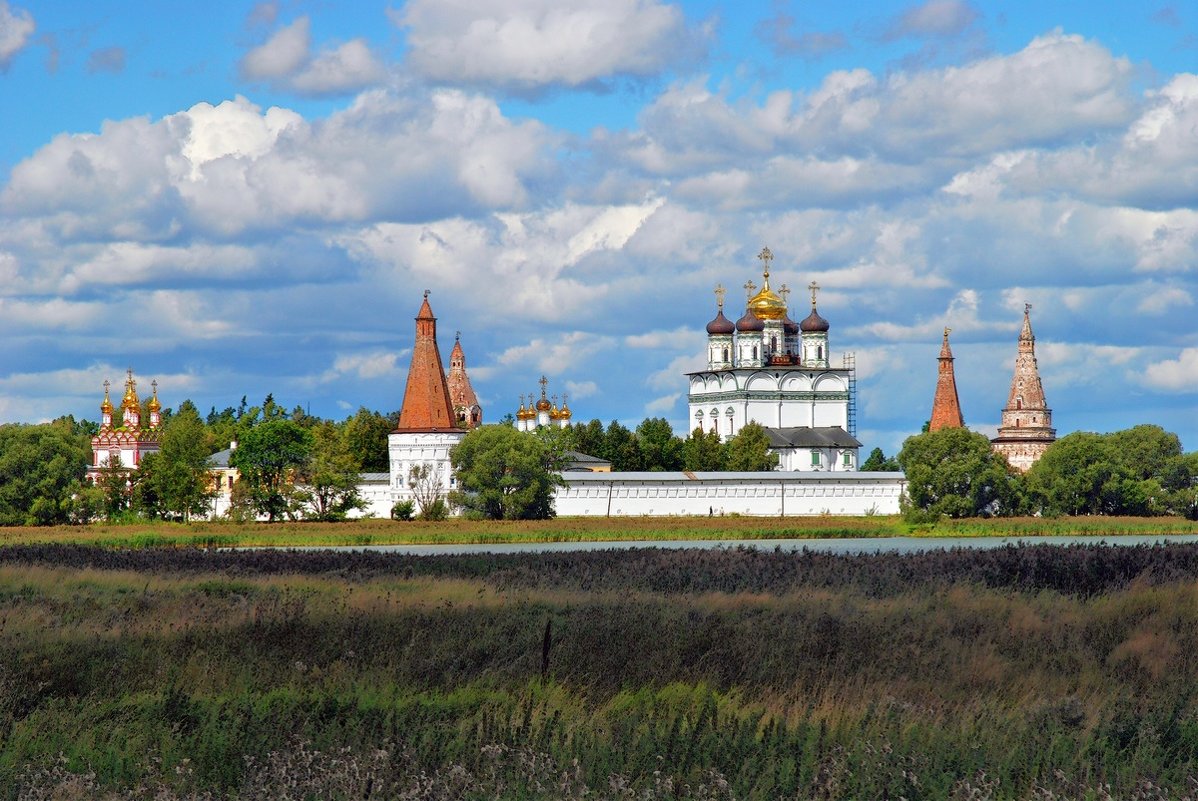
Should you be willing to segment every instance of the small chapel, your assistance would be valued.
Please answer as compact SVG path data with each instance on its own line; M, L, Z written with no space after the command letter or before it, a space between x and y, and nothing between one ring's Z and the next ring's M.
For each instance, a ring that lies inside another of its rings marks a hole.
M751 279L744 284L747 299L744 313L733 323L724 313L725 288L716 286L717 315L707 325L706 369L689 373L688 413L691 427L716 433L725 441L734 436L751 420L765 427L772 449L780 456L780 471L856 471L861 443L855 438L855 363L851 354L845 354L840 365L834 367L829 340L830 323L819 313L817 303L818 283L810 282L810 313L798 324L790 317L787 301L790 291L784 283L776 292L770 286L773 254L767 246L759 254L763 281L760 290Z
M93 458L88 470L88 477L94 481L101 470L114 467L137 469L145 455L160 451L161 405L158 398L156 381L150 382L154 393L146 405L147 418L143 421L141 403L137 390L137 383L130 368L127 373L120 410L121 415L119 424L114 425L114 407L110 398L110 381L104 380L104 397L100 407L101 414L99 431L91 440Z

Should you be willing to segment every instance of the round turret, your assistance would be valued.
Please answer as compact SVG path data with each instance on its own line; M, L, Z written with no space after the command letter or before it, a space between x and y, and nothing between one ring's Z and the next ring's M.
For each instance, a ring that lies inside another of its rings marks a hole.
M724 315L721 307L715 318L707 324L706 330L709 335L730 335L734 332L735 328L734 324Z
M800 323L800 328L802 332L819 332L824 333L828 332L830 326L828 321L820 316L817 310L813 307L809 316Z
M765 325L763 321L755 315L752 309L747 309L744 316L738 320L735 327L737 331L744 333L764 331Z

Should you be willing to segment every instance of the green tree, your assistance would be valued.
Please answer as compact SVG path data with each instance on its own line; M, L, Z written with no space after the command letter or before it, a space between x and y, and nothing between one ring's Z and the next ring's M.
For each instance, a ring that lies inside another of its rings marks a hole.
M457 479L458 489L450 493L451 504L490 519L545 519L553 516L553 489L562 482L560 476L546 467L547 456L543 442L535 435L502 425L484 425L470 432L450 452L450 460Z
M207 459L210 454L205 426L193 402L185 400L163 425L160 451L143 459L136 482L135 500L139 511L151 517L179 518L187 521L191 516L208 512L216 491L208 471Z
M625 472L630 471L638 471L643 469L640 447L635 434L618 422L613 420L605 430L603 449L601 453L595 454L611 463L613 471Z
M313 442L311 457L301 469L300 474L304 487L301 494L311 510L311 516L318 520L327 521L344 520L350 511L367 507L358 492L360 465L356 456L351 450L342 432L331 422L323 421L312 428Z
M103 513L106 520L114 521L123 517L130 511L135 496L134 487L134 479L137 475L136 471L124 465L118 455L112 453L107 464L95 472L95 486L101 490L103 501Z
M73 499L79 492L91 453L88 439L67 421L60 420L50 424L34 425L10 424L0 426L0 525L50 525L70 522L74 506Z
M343 433L349 452L359 461L362 472L389 472L389 457L388 436L394 425L391 420L378 412L360 407L356 413L345 422Z
M696 427L683 444L683 469L690 471L721 471L726 469L725 465L727 456L725 447L716 431L705 431L700 427Z
M575 450L587 455L605 459L605 433L603 425L600 420L594 419L586 423L576 423L571 426Z
M238 483L243 485L241 495L255 512L265 515L272 522L296 511L297 500L294 483L299 471L305 467L311 455L313 444L313 434L291 420L277 416L248 429L230 457L230 465L238 469L241 475Z
M983 435L961 428L950 428L908 437L897 459L907 477L907 497L905 501L909 518L916 519L947 517L958 518L985 515L1009 515L1019 511L1022 499L1021 482L1002 456L994 452L988 439Z
M636 438L640 449L642 469L652 471L677 471L683 468L683 441L675 436L672 428L668 421L661 417L645 419L636 429Z
M734 471L756 472L773 470L778 466L779 455L769 450L769 439L764 427L754 421L750 421L743 426L738 433L728 440L727 447L726 469Z
M893 472L900 471L901 467L897 459L890 457L886 457L883 451L879 446L872 449L866 460L861 464L860 471L865 472Z

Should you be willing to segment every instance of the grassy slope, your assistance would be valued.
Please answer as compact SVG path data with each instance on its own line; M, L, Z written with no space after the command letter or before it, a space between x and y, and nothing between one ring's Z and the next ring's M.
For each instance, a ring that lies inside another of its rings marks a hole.
M565 766L579 759L579 783L604 789L616 773L642 788L653 786L655 770L697 787L716 768L739 798L1002 797L1082 797L1107 782L1124 798L1144 779L1179 788L1198 773L1198 584L1198 547L1157 549L1039 549L876 557L834 557L747 552L638 552L549 558L357 559L339 571L318 555L221 555L218 570L178 569L187 561L162 553L162 569L64 567L48 548L0 565L0 787L14 789L23 770L64 753L73 772L96 771L98 783L119 787L159 778L174 786L234 790L249 781L246 756L261 760L301 738L323 755L400 743L406 771L436 775L451 765L477 777L494 776L493 744L522 755L502 767L510 797L539 797L528 786L559 774L530 764ZM539 683L545 621L553 622L549 682ZM481 789L458 797L488 797L496 788L479 778ZM96 551L93 564L121 564ZM156 555L146 551L135 563L152 565Z
M960 536L1114 536L1128 534L1198 534L1198 522L1177 518L1030 518L948 521L932 526L909 527L896 517L843 517L824 516L809 518L698 517L692 518L562 518L545 521L473 521L457 519L433 523L372 520L332 524L315 523L239 524L218 522L185 524L143 523L116 526L99 524L85 527L0 527L0 546L33 543L93 544L111 547L182 546L298 546L599 541L878 537L909 536L955 537Z

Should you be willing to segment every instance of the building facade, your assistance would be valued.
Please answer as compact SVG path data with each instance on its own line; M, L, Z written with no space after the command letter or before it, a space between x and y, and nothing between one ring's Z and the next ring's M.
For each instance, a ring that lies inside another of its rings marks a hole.
M993 449L1004 456L1012 467L1025 473L1043 454L1056 438L1056 433L1052 426L1052 411L1048 407L1038 371L1035 349L1035 340L1030 321L1030 304L1025 304L1024 317L1019 339L1014 372L1007 404L1002 411L1002 420L996 436L992 441Z
M736 435L747 422L756 422L771 431L771 447L779 453L781 469L791 471L849 471L857 469L860 444L855 437L855 368L852 356L844 356L840 366L833 366L829 340L830 323L817 312L817 284L811 282L811 312L798 324L790 318L786 301L789 291L784 284L777 293L770 286L770 270L773 254L766 247L758 256L763 265L763 284L759 291L752 281L746 283L747 302L744 314L734 323L724 315L724 288L716 287L717 315L707 325L707 369L688 374L688 426L718 433L724 441Z
M146 419L143 420L141 402L136 389L136 381L130 368L127 375L120 411L120 422L116 424L115 411L110 399L110 383L105 379L99 432L91 438L92 460L87 473L93 482L101 470L118 467L136 471L144 457L160 450L161 406L157 396L157 381L152 382L153 394L146 407Z

